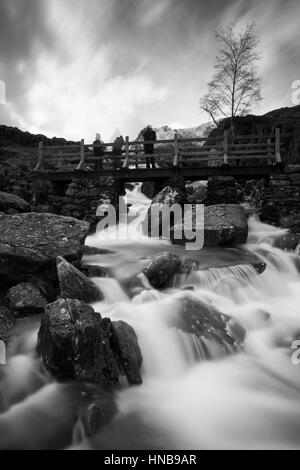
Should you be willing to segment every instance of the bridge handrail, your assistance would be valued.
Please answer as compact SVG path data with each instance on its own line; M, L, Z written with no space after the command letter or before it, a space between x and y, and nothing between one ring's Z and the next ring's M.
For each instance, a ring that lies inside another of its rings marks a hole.
M130 157L139 157L137 153L140 147L146 144L151 144L158 145L162 144L169 145L172 149L173 166L177 166L180 158L180 153L184 153L188 147L183 147L179 144L191 144L199 142L204 144L199 147L193 147L194 152L196 150L201 154L210 152L213 160L214 152L223 152L224 163L228 163L230 156L234 157L238 154L242 156L244 154L251 158L251 147L265 147L265 152L263 156L270 159L274 157L276 162L281 162L281 138L289 136L286 134L281 135L279 128L276 128L275 134L236 135L230 136L229 131L225 131L223 137L182 138L175 134L174 138L170 139L151 141L144 141L140 140L130 141L128 135L122 148L120 157L124 158L124 162L123 167L126 168ZM69 152L65 157L69 162L74 156L74 159L80 157L80 161L78 162L77 169L82 169L85 163L85 158L91 156L96 160L103 159L113 156L113 151L107 153L107 148L114 146L114 143L104 143L105 155L99 156L87 155L87 150L93 147L93 144L86 144L82 138L80 143L76 144L56 146L44 146L42 141L39 143L38 152L38 162L34 171L42 170L46 158L60 161L64 159L63 151L74 150L74 154ZM62 155L46 157L45 153L52 150L60 151ZM260 150L252 150L254 159ZM259 140L264 142L254 143L253 141ZM250 139L253 142L243 142ZM247 149L242 150L242 147L247 147ZM274 149L274 155L271 154Z

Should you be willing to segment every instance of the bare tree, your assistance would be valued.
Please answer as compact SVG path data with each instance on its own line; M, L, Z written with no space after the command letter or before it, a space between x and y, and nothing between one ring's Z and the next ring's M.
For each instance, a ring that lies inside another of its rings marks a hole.
M261 100L261 81L259 77L256 64L260 57L258 50L258 40L255 33L255 25L254 23L247 26L245 30L237 33L235 24L231 24L226 29L215 34L219 47L219 52L216 58L215 67L215 73L212 80L208 85L209 91L200 101L200 106L211 118L217 126L220 118L231 118L231 126L233 131L234 119L237 116L242 116L250 112L252 106Z

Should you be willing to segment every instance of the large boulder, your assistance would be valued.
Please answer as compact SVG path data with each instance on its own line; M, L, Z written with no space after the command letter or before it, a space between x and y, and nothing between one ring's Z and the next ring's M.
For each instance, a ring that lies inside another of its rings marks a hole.
M102 319L100 314L95 312L92 307L78 300L62 299L46 306L38 336L38 343L37 350L41 357L45 368L58 380L72 379L97 383L107 390L119 386L119 375L125 375L130 384L139 384L143 382L140 373L142 357L135 332L131 326L124 322L111 322L109 318Z
M242 206L235 204L223 204L219 205L214 205L205 207L204 215L205 225L204 242L205 246L232 245L230 246L243 244L247 242L248 230L247 218L244 210Z
M44 309L47 304L47 301L41 292L38 287L29 282L25 282L12 287L7 293L7 299L9 303L10 308L16 315L20 317L25 316L36 314L43 313Z
M118 368L109 343L109 330L111 325L103 320L100 314L95 312L92 307L77 300L62 299L48 305L42 318L41 325L38 335L38 341L37 350L42 358L45 367L56 379L74 379L99 383L104 387L110 387L118 385L119 375Z
M28 276L33 274L42 273L49 279L56 279L56 256L62 256L72 263L77 263L80 261L84 247L84 242L89 230L89 223L72 218L49 214L26 213L11 216L5 215L0 215L0 281L3 280L13 284L27 280Z
M167 212L169 208L175 205L183 206L185 199L185 193L180 189L175 187L167 186L160 192L153 199L149 208L143 224L143 230L147 235L155 237L163 236L168 237L169 234L168 229L178 220L174 221L174 215L175 214L171 213L169 218L170 222L166 226L168 233L164 233L163 226L163 221L167 222Z
M103 299L103 295L94 283L80 271L76 268L70 263L63 258L59 256L57 259L57 273L59 282L60 292L61 297L71 299L77 299L89 303L99 301Z
M11 214L12 213L20 213L29 212L30 210L30 205L24 200L17 196L16 195L7 193L0 191L0 212L3 212Z
M182 245L186 243L193 243L193 241L187 239L183 230L188 230L195 233L195 240L199 238L199 244L201 239L200 234L204 232L204 246L208 247L223 246L233 246L247 243L248 231L248 227L246 214L242 206L235 204L218 204L204 207L204 221L202 216L198 221L193 208L185 217L184 222L173 226L171 230L171 239L173 244Z
M118 359L121 368L126 376L129 383L134 385L141 384L142 380L140 370L142 363L142 355L138 343L136 334L133 328L125 322L121 321L112 322L112 324L110 341L112 349Z
M155 256L148 265L144 268L143 272L149 281L152 286L157 289L162 288L169 287L171 284L171 282L180 265L180 259L179 257L168 252L164 252Z

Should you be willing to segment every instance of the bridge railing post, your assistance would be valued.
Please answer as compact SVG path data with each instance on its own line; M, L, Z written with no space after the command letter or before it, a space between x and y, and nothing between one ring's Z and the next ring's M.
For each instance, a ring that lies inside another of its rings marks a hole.
M268 161L268 165L271 165L272 163L272 145L271 138L268 138L267 141L267 149Z
M36 166L34 170L35 171L43 170L44 166L43 156L44 158L43 151L43 143L41 140L38 145L38 161Z
M179 151L178 142L178 135L179 134L175 133L174 138L174 152L173 167L178 166Z
M276 128L276 161L277 163L281 163L282 162L281 153L281 139L280 128Z
M84 167L85 159L85 154L84 139L81 139L80 148L80 161L77 167L77 170L79 170L83 168Z
M228 152L229 144L228 146L229 135L229 131L227 130L225 131L224 132L224 139L223 143L224 149L224 164L228 164Z
M123 164L123 168L126 168L128 164L129 156L129 136L126 136L125 143L125 159Z

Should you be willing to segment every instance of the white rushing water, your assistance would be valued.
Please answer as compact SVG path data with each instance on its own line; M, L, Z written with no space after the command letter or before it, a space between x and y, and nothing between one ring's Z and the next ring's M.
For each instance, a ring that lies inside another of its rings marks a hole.
M164 250L170 250L183 255L184 249L170 246L166 241L150 240L143 236L130 240L113 240L102 233L89 237L86 244L112 250L115 252L87 258L88 262L109 269L112 274L110 278L93 279L104 294L104 300L94 305L94 309L114 320L124 320L135 328L143 356L143 385L120 391L117 398L119 412L113 423L105 428L91 443L81 444L83 448L128 449L179 449L300 448L300 366L292 361L293 343L300 335L300 275L295 264L295 255L281 251L271 245L272 238L282 235L282 231L261 223L252 217L249 221L249 242L246 248L268 266L260 276L243 258L226 266L222 259L218 268L214 267L216 259L220 261L220 250L203 254L203 260L212 257L212 265L206 270L196 271L184 278L176 277L173 287L161 293L151 288L142 277L135 291L129 289L130 281L147 263L147 257ZM224 344L210 342L208 354L204 343L194 334L188 334L175 327L180 311L181 299L187 297L198 300L238 321L246 331L243 348L237 353L224 355ZM50 389L48 384L43 397L40 391L32 395L25 411L20 412L19 425L26 420L30 406L43 417L56 414L56 423L63 427L66 418L61 417L52 402L64 402L58 389ZM12 375L19 370L35 379L21 381L31 384L30 394L39 389L42 378L34 369L34 359L24 352L31 351L32 333L31 329L23 338L11 365ZM137 236L139 225L150 204L137 185L133 191L127 191L127 199L132 205L131 210L143 211L142 217L133 218L128 233ZM183 286L194 286L194 291L183 291ZM5 424L0 418L0 431L6 431ZM13 379L6 378L8 387L12 387ZM8 415L7 422L13 419Z

